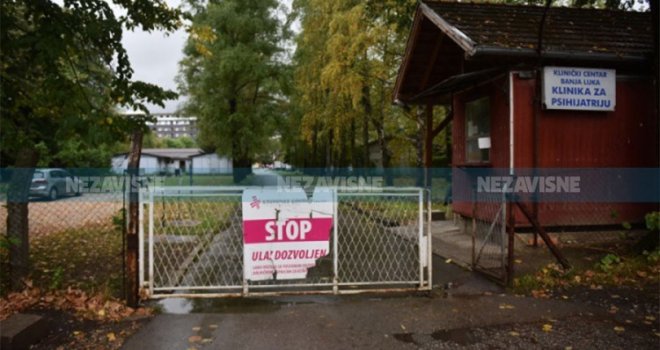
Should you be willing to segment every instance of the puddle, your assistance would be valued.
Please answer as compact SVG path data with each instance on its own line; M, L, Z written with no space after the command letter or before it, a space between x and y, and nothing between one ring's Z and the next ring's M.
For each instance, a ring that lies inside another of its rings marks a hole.
M478 341L469 329L452 329L448 330L438 330L432 333L431 336L433 339L442 341L451 342L455 343L462 346L476 343Z
M191 313L193 307L190 299L180 298L167 298L158 301L158 305L163 313L174 314L186 314Z
M282 308L302 304L333 304L339 302L338 297L326 296L284 296L286 297L268 298L168 298L162 299L157 302L157 307L159 307L162 313L171 314L210 313L263 313L274 312Z

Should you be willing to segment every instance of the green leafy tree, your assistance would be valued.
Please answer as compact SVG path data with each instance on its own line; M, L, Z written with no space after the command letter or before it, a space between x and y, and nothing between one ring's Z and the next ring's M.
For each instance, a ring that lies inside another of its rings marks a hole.
M114 13L109 2L102 0L73 0L55 1L45 0L13 1L0 1L0 108L3 114L0 118L2 165L15 168L7 194L7 233L9 240L19 242L11 247L10 258L12 285L17 289L28 270L28 191L34 168L39 162L39 156L56 157L75 163L80 155L74 155L76 148L86 148L124 138L127 132L145 126L142 120L125 119L114 116L113 109L116 105L148 112L144 103L162 104L165 99L175 98L176 94L147 83L132 80L132 69L126 52L121 41L123 31L139 28L146 31L161 30L171 31L179 26L180 11L168 8L163 0L113 0L114 5L123 10L121 16Z
M223 0L205 2L191 1L192 15L192 24L185 50L185 58L180 62L181 72L179 81L182 92L190 96L185 108L188 114L197 116L199 121L199 145L205 149L213 149L219 154L232 156L235 182L240 182L250 173L254 157L266 146L266 142L274 131L273 122L279 112L282 85L281 78L285 69L282 59L282 41L286 34L286 27L276 15L277 0Z

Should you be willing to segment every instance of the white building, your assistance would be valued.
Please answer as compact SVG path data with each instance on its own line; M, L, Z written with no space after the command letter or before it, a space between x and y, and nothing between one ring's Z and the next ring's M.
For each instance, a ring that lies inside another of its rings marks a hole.
M193 174L231 174L233 169L232 163L231 159L225 157L221 157L214 153L205 153L191 156L192 168Z
M180 149L168 148L162 149L143 149L141 155L140 163L139 167L142 173L148 174L174 175L187 173L191 170L193 174L232 174L232 163L230 158L218 156L216 153L204 153L201 149L195 148L184 148ZM114 173L122 173L127 168L128 162L128 152L114 155L111 166Z
M181 115L183 114L164 112L166 113L152 113L151 115L155 118L155 122L147 122L147 125L154 134L159 138L168 138L189 137L195 139L198 133L197 122L197 118ZM139 113L126 113L127 116L134 115L144 115Z
M184 148L178 149L164 148L162 149L143 149L141 154L140 165L139 167L144 174L180 174L186 172L190 167L190 157L204 152L197 148ZM114 172L121 173L127 168L128 160L128 152L115 155L112 159L112 168Z

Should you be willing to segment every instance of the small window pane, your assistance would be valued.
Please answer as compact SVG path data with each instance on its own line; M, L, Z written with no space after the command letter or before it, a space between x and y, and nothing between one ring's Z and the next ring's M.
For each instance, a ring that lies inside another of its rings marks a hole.
M490 149L479 149L478 144L478 139L484 137L490 137L490 102L488 97L484 97L466 103L465 111L466 119L466 158L467 162L488 162L490 159Z

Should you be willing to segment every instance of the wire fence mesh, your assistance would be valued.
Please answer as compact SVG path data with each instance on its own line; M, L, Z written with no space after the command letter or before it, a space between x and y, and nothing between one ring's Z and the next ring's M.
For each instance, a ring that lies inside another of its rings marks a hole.
M116 227L121 216L121 210L123 206L123 193L95 193L93 194L83 194L79 196L64 196L54 200L35 198L31 198L28 205L29 236L34 239L64 231L71 230L94 229L112 229ZM7 226L7 206L0 206L0 230L6 232Z
M143 252L143 284L152 288L152 296L163 296L173 292L186 292L226 294L243 293L244 289L264 291L285 289L302 291L343 289L393 288L406 285L413 288L429 286L428 277L419 266L427 266L425 223L420 215L422 190L391 193L359 193L339 192L337 196L337 226L330 238L330 251L307 270L306 278L297 280L273 278L259 281L245 280L244 275L243 242L243 217L240 191L189 187L181 191L155 191L143 194L145 200Z
M472 251L472 264L475 269L488 274L501 281L505 281L507 274L506 258L508 250L507 229L507 202L505 196L500 193L476 193L476 199L473 205L474 215L471 221L471 233L473 237Z
M122 296L123 283L124 235L123 237L125 198L120 186L119 191L111 190L104 192L81 192L77 193L51 189L51 193L57 192L57 196L34 196L31 192L26 201L17 203L27 206L27 231L28 273L25 277L25 283L44 289L71 287L118 297ZM22 238L8 235L8 219L10 203L0 206L0 231L5 233L7 241L7 249L1 249L2 278L2 289L7 291L9 284L9 276L16 267L11 264L10 250L12 246L25 246ZM122 175L115 176L120 182L125 179ZM21 218L17 216L12 219L14 223Z

